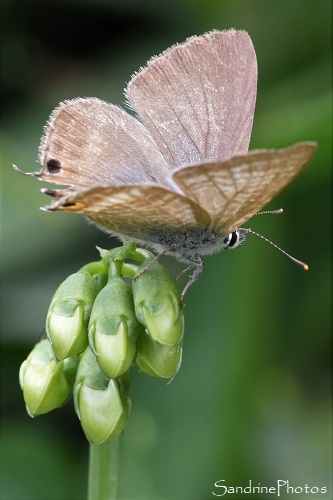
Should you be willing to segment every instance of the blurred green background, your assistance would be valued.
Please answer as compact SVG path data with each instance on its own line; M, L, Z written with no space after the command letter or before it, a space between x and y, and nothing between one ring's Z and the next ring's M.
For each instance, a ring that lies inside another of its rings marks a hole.
M18 175L10 168L12 163L27 171L38 170L37 155L39 140L49 113L62 100L79 96L95 96L114 103L124 104L123 88L132 74L152 56L189 36L211 30L233 27L248 30L256 48L259 68L258 96L251 148L282 147L300 140L316 140L319 145L315 158L297 180L269 205L269 209L283 207L286 213L281 217L265 216L252 219L250 226L311 266L307 274L262 240L251 235L240 249L206 258L205 273L186 295L186 328L182 368L173 383L147 378L134 367L131 371L133 411L125 435L121 440L120 499L209 499L222 492L213 486L216 480L225 480L225 485L276 485L277 480L289 480L291 486L329 487L331 480L331 373L330 358L331 326L331 113L331 0L94 0L2 1L2 128L1 153L2 195L2 372L1 499L85 499L88 446L71 405L33 420L27 416L18 382L18 368L39 338L51 297L59 283L82 265L97 258L96 245L107 249L116 243L76 214L48 214L38 209L49 200L38 191L41 186L36 180ZM164 262L175 275L182 268L170 258ZM331 499L331 494L309 496Z

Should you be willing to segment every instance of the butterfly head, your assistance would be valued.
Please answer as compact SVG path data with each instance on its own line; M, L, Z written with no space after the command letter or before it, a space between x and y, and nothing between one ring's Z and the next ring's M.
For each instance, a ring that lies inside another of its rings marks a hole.
M237 229L228 234L228 236L224 239L223 244L223 248L227 250L233 249L244 243L246 239L246 233L241 230L243 229Z

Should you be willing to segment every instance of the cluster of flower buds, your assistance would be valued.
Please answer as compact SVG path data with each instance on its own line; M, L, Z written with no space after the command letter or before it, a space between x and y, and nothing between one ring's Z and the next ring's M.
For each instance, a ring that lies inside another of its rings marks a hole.
M123 431L130 412L128 369L136 362L141 371L151 376L165 378L174 377L181 364L184 317L179 293L174 279L149 251L136 248L135 244L129 243L122 247L107 251L100 249L101 260L87 264L77 272L71 275L59 286L52 299L46 319L46 338L40 341L22 364L19 377L28 413L33 417L50 411L65 404L72 394L76 411L88 440L93 443L100 444L111 439Z

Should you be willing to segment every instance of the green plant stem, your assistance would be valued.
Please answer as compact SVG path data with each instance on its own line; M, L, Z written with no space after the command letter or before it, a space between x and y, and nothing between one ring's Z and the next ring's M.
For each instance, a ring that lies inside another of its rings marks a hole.
M108 270L108 268L103 261L98 261L94 262L91 262L85 265L79 269L79 273L85 271L92 275L92 276L96 276L102 274L107 274Z
M89 464L88 487L88 500L115 500L117 497L118 469L119 443L119 436L110 441L102 444L91 444L90 447Z

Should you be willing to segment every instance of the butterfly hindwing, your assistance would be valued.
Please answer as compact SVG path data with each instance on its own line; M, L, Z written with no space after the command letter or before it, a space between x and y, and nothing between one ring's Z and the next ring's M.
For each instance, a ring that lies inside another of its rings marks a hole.
M112 232L125 236L144 240L149 239L149 234L156 230L161 234L168 231L183 232L190 228L208 227L210 223L210 218L206 212L194 202L175 192L156 185L133 185L131 186L121 186L99 187L83 191L64 197L45 209L52 210L61 210L82 213L98 224Z
M94 186L127 183L155 182L163 185L168 175L170 170L149 133L139 121L118 107L95 98L78 98L60 104L53 112L47 125L40 149L40 158L43 168L36 176L45 181L70 186L75 190L87 188Z

